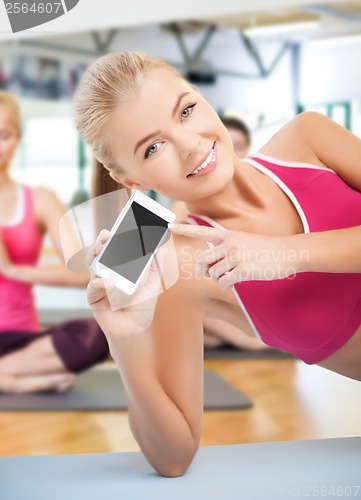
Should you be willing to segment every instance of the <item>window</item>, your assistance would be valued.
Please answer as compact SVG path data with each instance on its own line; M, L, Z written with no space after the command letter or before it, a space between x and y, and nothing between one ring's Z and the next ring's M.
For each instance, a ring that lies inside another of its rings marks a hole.
M82 176L79 167L79 136L70 116L45 116L43 117L31 117L23 120L23 134L22 141L13 164L13 174L19 181L32 186L40 185L47 186L55 191L65 204L69 204L76 191L82 188L89 192L91 172L91 155L89 149L85 149L86 163Z

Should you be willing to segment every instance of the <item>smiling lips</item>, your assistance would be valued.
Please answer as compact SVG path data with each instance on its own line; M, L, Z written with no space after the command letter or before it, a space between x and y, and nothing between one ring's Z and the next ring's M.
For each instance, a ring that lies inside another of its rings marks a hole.
M217 162L215 146L215 142L210 151L199 166L194 169L191 173L187 175L187 178L192 177L198 177L206 175L212 171L216 165Z

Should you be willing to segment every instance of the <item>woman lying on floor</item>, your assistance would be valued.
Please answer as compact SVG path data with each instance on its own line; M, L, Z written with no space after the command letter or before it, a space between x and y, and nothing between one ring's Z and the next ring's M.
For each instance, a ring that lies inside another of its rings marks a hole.
M185 472L198 448L201 430L203 386L203 317L208 314L231 323L251 335L259 336L268 345L288 351L310 364L315 364L361 381L361 140L326 117L312 112L302 114L289 121L257 154L240 160L234 152L229 134L214 110L195 88L161 60L139 53L113 53L102 58L87 69L75 97L75 116L78 129L98 160L104 164L113 178L128 188L142 190L152 189L171 199L184 201L190 214L189 222L172 228L177 254L160 252L164 273L178 262L179 280L160 295L153 305L125 305L128 298L119 294L117 300L125 306L112 312L103 280L93 276L88 288L88 298L96 318L105 334L127 391L130 427L143 452L153 467L164 476L177 476ZM158 273L150 272L148 282L140 287L133 298L136 303L143 300ZM109 233L102 232L93 249L93 256L99 252Z

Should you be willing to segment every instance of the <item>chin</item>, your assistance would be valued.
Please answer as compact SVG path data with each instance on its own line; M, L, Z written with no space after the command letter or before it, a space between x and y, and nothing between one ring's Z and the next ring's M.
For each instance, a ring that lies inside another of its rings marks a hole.
M217 174L214 180L215 183L217 183L218 187L223 186L221 187L226 187L232 180L234 178L235 170L233 162L230 160L227 164L227 166L219 166L218 171L213 173Z

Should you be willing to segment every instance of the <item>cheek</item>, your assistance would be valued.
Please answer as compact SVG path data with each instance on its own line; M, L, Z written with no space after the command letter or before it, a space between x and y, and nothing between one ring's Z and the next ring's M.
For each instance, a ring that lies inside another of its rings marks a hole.
M18 141L14 140L13 141L9 141L5 149L9 155L12 155L16 150L18 145Z
M184 185L175 164L171 160L164 165L164 163L160 169L158 165L144 175L143 179L144 183L151 189L171 199L178 199L179 191L184 191L186 187L186 179L184 178Z
M179 173L179 161L173 148L167 145L161 152L149 160L149 163L145 162L145 165L139 167L139 171L142 178L147 180L150 184L160 186L168 185L173 182Z
M144 176L144 179L149 186L153 189L157 191L169 190L169 189L175 182L175 176L174 171L172 172L170 168L166 169L163 169L155 171L149 172Z
M2 141L0 145L0 146L2 153L8 156L14 151L15 147L13 141Z

